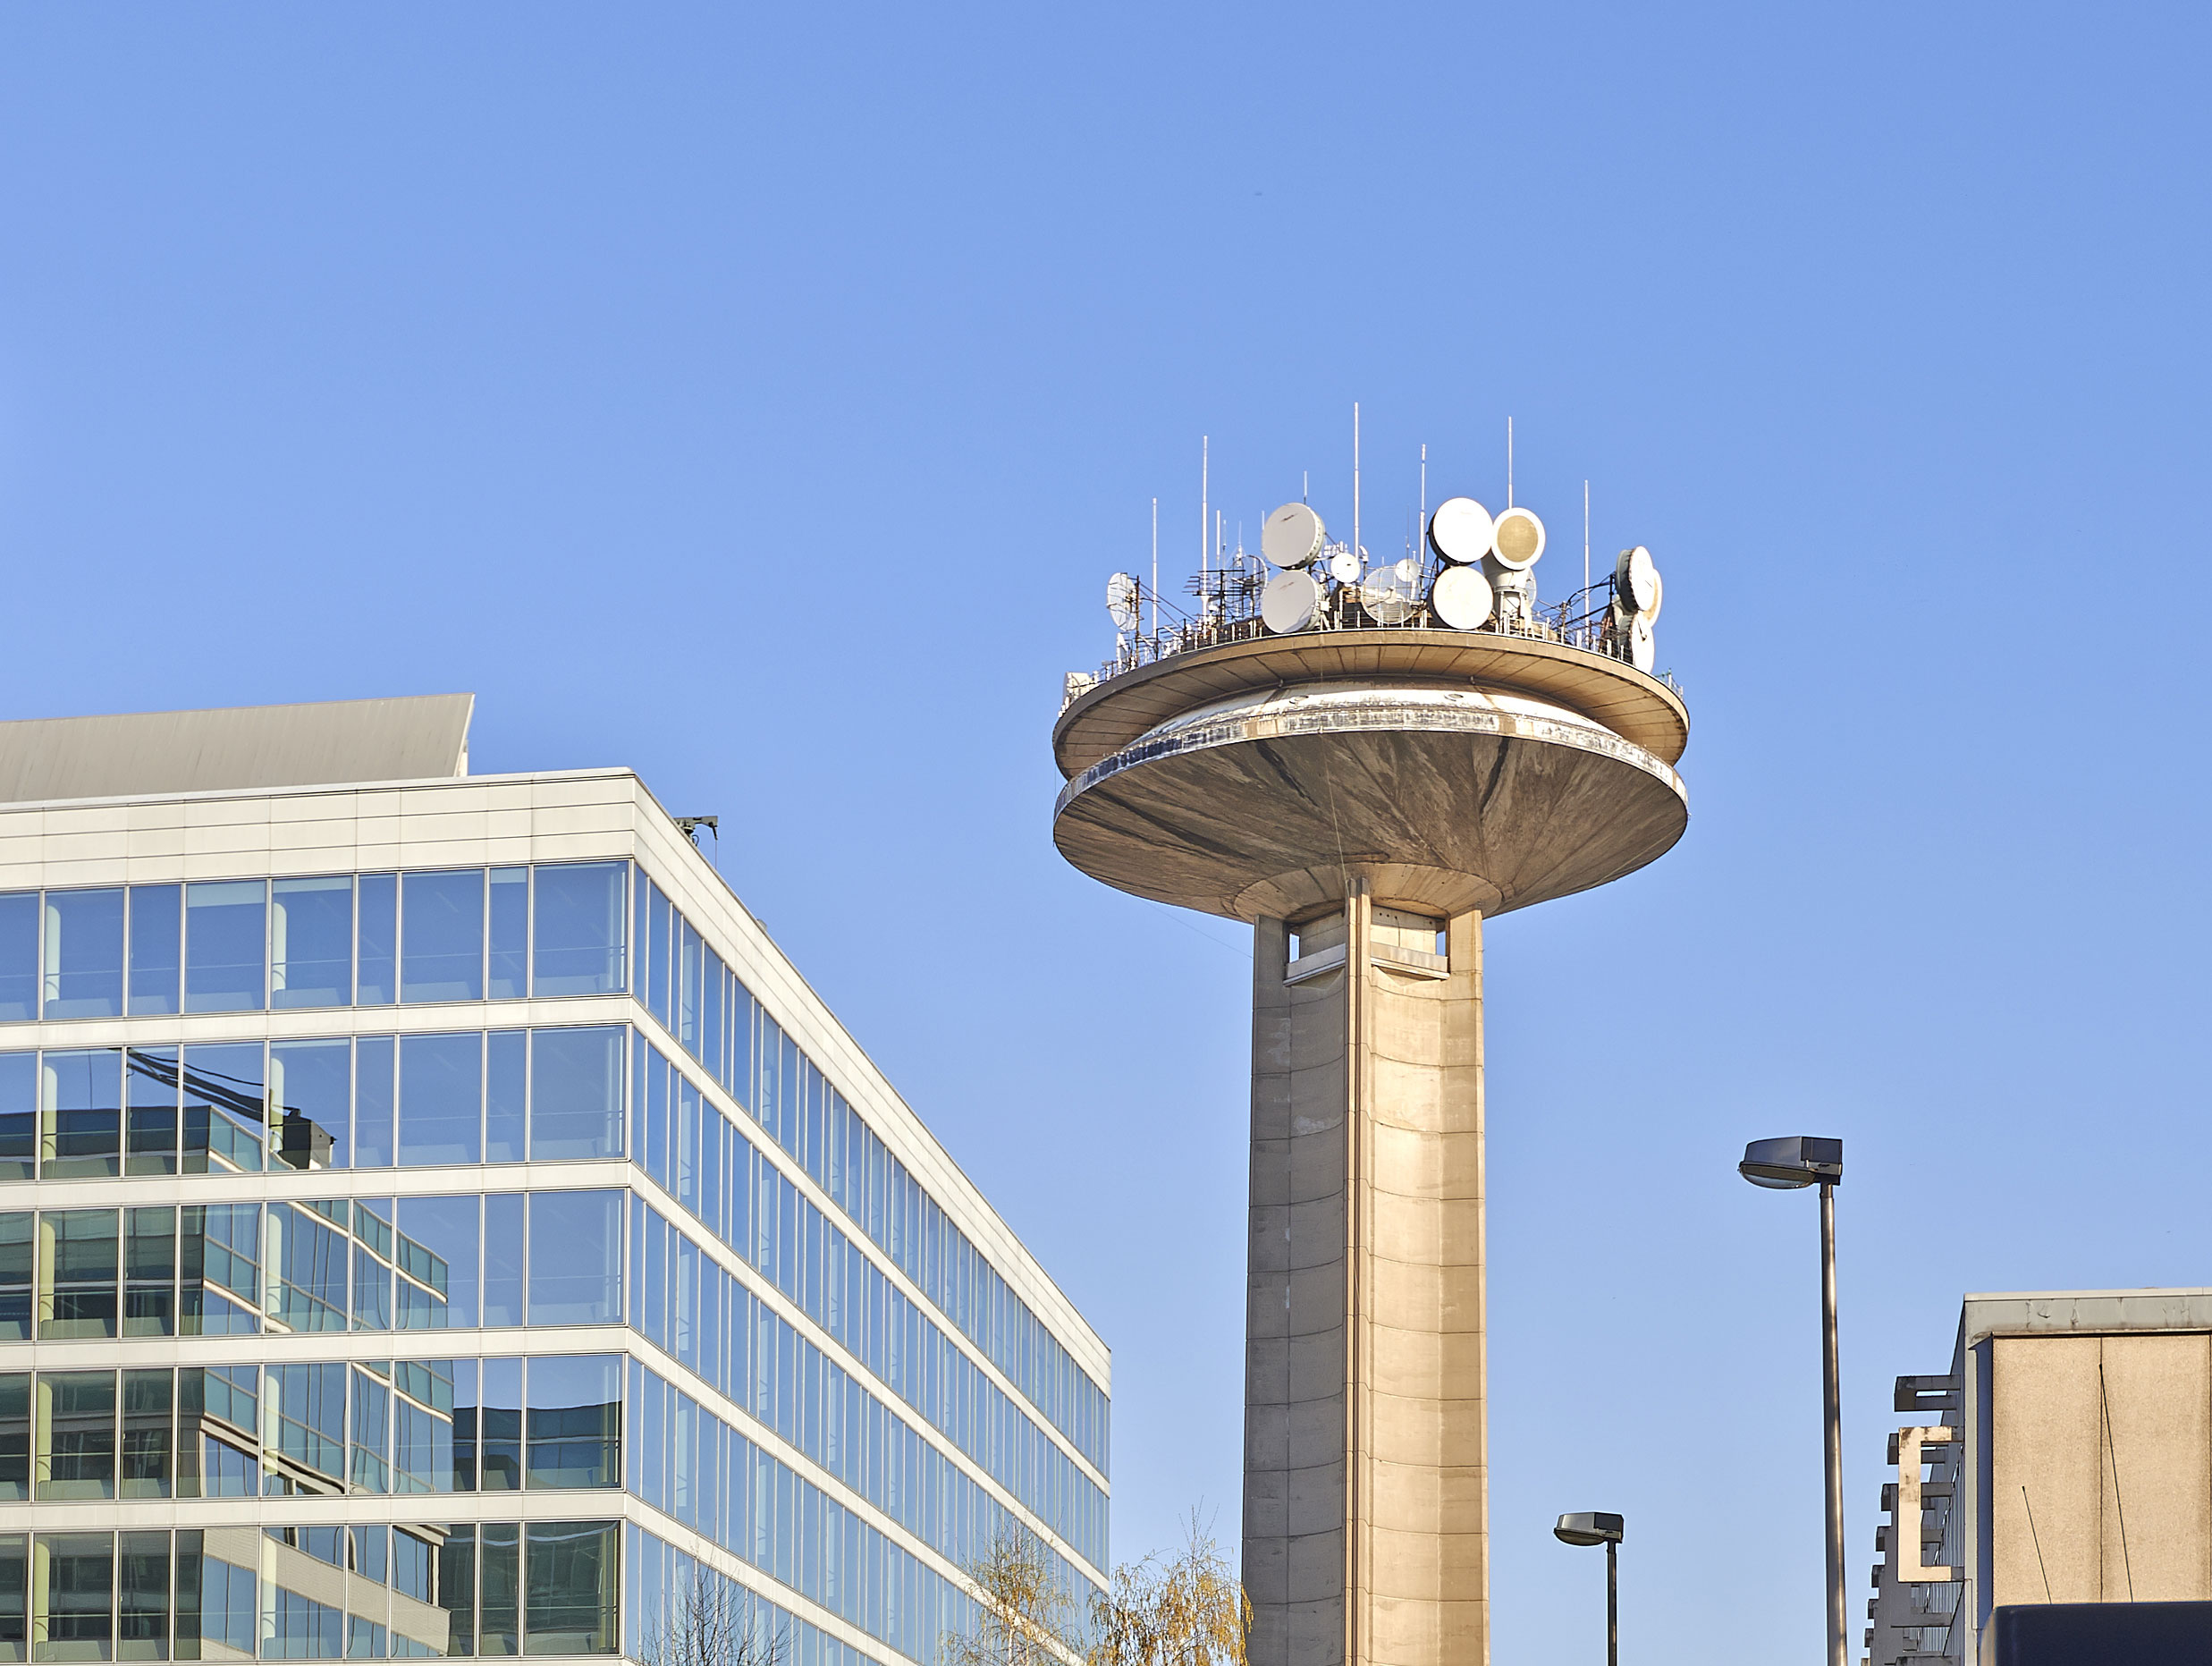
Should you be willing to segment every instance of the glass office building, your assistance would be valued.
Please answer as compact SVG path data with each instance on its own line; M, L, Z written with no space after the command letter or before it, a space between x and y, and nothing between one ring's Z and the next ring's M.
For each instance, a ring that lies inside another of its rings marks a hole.
M1105 1348L638 781L621 769L481 778L466 775L467 696L0 725L0 1662L652 1655L686 1593L729 1597L747 1635L796 1666L934 1663L942 1636L975 1620L964 1569L1001 1534L1032 1535L1076 1602L1103 1582L1108 1553L1108 1362Z

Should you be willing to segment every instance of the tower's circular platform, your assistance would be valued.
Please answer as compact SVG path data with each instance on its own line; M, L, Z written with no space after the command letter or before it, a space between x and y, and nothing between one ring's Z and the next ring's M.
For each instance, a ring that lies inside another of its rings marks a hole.
M1492 633L1394 628L1302 632L1188 650L1102 681L1069 705L1054 729L1055 758L1068 781L1055 809L1054 841L1071 863L1109 884L1156 900L1241 919L1296 918L1340 903L1364 876L1376 902L1431 913L1493 915L1603 884L1652 861L1679 840L1688 822L1685 789L1671 766L1687 745L1687 710L1669 685L1608 655L1544 639Z

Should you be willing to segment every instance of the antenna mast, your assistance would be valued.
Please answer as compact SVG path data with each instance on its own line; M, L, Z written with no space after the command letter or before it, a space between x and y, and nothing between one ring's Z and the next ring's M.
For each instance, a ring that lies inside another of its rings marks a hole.
M1513 508L1514 479L1514 446L1513 419L1509 416L1507 421L1507 509Z
M1361 501L1360 493L1360 427L1358 402L1355 402L1353 409L1354 427L1354 460L1353 477L1354 496L1354 536L1352 543L1353 552L1355 561L1364 558L1360 532Z
M1590 482L1584 479L1584 593L1590 588L1591 545ZM1585 608L1588 604L1585 596Z
M1416 531L1416 542L1425 537L1426 520L1425 495L1425 484L1427 449L1424 442L1420 448L1420 495L1419 525Z
M1153 636L1157 636L1159 599L1158 593L1158 501L1156 495L1152 500L1152 578Z
M1207 545L1210 531L1209 495L1209 437L1202 436L1201 552L1202 559L1201 617L1203 613L1204 580L1209 567Z

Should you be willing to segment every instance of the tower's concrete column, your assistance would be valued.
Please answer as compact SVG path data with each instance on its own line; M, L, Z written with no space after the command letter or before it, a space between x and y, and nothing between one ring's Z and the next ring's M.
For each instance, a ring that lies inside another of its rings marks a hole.
M1255 1614L1251 1654L1256 1666L1474 1666L1488 1661L1486 1418L1480 918L1472 912L1444 921L1376 909L1362 881L1341 911L1300 928L1295 965L1285 923L1263 918L1256 927L1243 1570Z

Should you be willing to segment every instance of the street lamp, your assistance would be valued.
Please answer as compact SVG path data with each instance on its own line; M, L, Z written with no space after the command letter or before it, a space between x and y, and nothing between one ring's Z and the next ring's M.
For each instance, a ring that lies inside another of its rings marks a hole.
M1829 1666L1846 1666L1839 1383L1833 1189L1843 1178L1843 1146L1841 1139L1791 1137L1749 1143L1738 1171L1753 1185L1774 1189L1794 1189L1819 1185L1820 1206L1828 1655Z
M1617 1550L1625 1535L1624 1518L1620 1514L1603 1512L1561 1514L1554 1529L1556 1537L1567 1543L1579 1546L1606 1544L1608 1572L1608 1666L1617 1666Z

